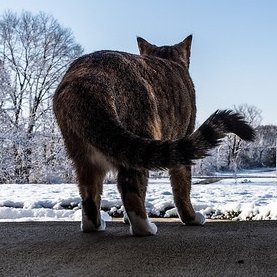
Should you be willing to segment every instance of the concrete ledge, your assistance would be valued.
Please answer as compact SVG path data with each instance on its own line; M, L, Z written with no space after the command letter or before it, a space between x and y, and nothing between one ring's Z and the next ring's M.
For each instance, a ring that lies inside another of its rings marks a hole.
M80 232L79 223L73 222L38 222L16 223L0 223L0 276L136 276L277 276L277 221L253 221L251 222L208 222L204 227L190 226L184 226L177 222L156 222L159 230L156 236L142 238L132 237L129 234L128 226L118 222L108 222L106 232L85 234Z

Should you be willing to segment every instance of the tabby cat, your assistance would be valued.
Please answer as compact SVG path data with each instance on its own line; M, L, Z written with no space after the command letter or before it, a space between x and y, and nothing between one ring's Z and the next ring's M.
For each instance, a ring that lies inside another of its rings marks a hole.
M191 166L194 160L206 156L209 150L218 145L220 141L227 133L231 132L248 141L254 140L254 130L249 126L241 115L229 110L217 111L208 118L198 129L194 131L196 114L195 91L189 71L192 37L191 35L176 45L159 47L137 37L140 55L136 55L117 51L100 51L80 57L71 64L55 93L53 103L54 111L69 155L74 163L78 179L80 193L82 200L82 220L81 227L84 232L105 230L105 224L100 215L101 194L106 173L111 170L118 171L117 183L130 224L131 234L139 236L154 235L157 231L156 225L148 220L144 204L148 179L148 170L169 169L170 178L176 207L181 221L187 225L201 225L205 222L203 215L194 211L190 200L191 180Z

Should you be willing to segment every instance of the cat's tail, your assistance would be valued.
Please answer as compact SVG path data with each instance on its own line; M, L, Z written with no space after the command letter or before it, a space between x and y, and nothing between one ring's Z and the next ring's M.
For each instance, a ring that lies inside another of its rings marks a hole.
M230 110L218 110L213 114L194 132L188 136L174 141L170 140L155 140L141 137L127 130L116 117L112 107L106 108L108 104L96 99L94 95L84 90L80 90L77 92L60 91L54 95L54 110L59 124L65 138L73 133L78 137L88 142L99 150L111 161L116 165L137 168L156 169L171 168L180 165L187 165L192 164L194 160L202 158L208 155L209 150L217 146L227 133L234 133L244 140L253 141L255 137L255 133L253 129L245 120L243 116ZM73 137L70 143L74 144Z
M174 141L169 140L163 141L143 139L143 142L141 146L142 138L134 136L132 139L134 148L130 146L131 159L126 164L143 167L149 169L156 169L171 168L180 165L189 165L193 163L193 160L200 159L208 155L209 151L215 147L218 146L222 139L229 133L233 133L237 135L242 139L248 141L253 141L255 138L255 130L247 123L242 115L231 110L217 110L196 130L191 135Z
M219 145L222 139L229 133L235 134L245 141L254 141L255 137L255 132L253 128L248 124L242 115L231 110L218 110L210 116L202 125L189 136L176 141L175 143L179 153L186 153L185 159L189 159L191 161L197 159L202 158L208 155L209 150ZM180 156L180 160L182 159Z

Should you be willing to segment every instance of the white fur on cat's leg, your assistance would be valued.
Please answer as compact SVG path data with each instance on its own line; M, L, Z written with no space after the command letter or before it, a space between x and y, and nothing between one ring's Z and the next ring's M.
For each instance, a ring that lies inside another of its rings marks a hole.
M106 227L106 223L101 217L101 224L97 229L94 224L90 219L89 221L89 219L82 209L82 213L81 230L84 232L91 232L100 231L104 231Z
M123 221L124 223L129 225L130 223L128 216L125 210L123 212Z
M195 219L191 221L190 221L188 225L204 225L205 221L205 218L203 214L199 212L196 212L195 215Z
M130 231L131 235L138 236L144 236L155 235L157 232L157 226L153 223L150 222L148 218L144 219L136 215L135 212L130 212L128 213L130 225Z

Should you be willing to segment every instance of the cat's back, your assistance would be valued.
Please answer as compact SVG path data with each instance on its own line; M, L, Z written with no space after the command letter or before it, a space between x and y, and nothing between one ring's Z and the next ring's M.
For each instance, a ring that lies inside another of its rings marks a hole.
M150 56L143 56L124 52L108 50L103 50L84 55L73 62L70 66L65 75L66 79L77 78L83 76L96 76L100 79L107 79L111 82L116 82L119 80L124 83L132 81L135 82L151 82L154 80L161 83L169 79L175 79L179 80L185 78L187 74L182 67L180 67L177 63L162 59Z
M84 73L92 74L93 72L98 73L100 72L105 73L109 73L112 71L120 71L128 69L129 70L135 69L135 65L141 64L143 59L138 55L117 51L107 50L99 51L84 55L74 61L70 66L66 74L76 74L81 73L86 74Z

